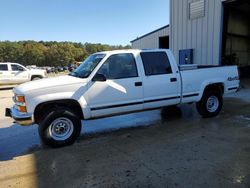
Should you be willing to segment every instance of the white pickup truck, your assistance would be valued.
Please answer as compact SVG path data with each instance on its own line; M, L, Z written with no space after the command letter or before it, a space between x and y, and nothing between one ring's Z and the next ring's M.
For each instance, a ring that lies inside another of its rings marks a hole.
M0 85L11 84L18 84L34 80L40 79L46 77L46 72L45 70L33 69L28 69L25 67L21 65L16 63L11 63L8 62L4 63L0 63Z
M38 124L41 140L47 145L54 147L59 147L72 144L80 134L81 128L81 120L85 120L145 110L160 108L172 105L178 105L184 103L196 103L198 112L204 117L212 117L217 115L221 110L223 103L222 95L237 91L239 87L239 80L238 71L236 66L221 67L214 67L186 66L178 67L171 51L167 50L121 50L95 53L88 58L73 72L66 76L45 79L27 83L14 88L14 99L15 105L10 109L6 109L6 116L10 116L14 118L15 122L21 125L27 125Z

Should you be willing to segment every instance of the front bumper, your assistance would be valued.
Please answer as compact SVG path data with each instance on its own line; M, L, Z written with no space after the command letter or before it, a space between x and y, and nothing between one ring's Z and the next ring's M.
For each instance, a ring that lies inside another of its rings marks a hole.
M19 112L16 108L12 107L13 108L6 108L5 115L5 116L10 117L11 117L15 120L14 122L20 125L24 126L28 126L33 124L32 114L27 113L23 113Z

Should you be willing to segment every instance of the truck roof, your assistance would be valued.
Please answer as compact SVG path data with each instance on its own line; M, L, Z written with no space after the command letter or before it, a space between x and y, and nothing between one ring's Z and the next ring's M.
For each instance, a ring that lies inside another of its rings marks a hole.
M107 51L97 52L96 54L104 53L107 54L113 54L124 53L128 53L143 52L155 52L166 51L170 51L167 49L124 49L122 50L117 50Z
M10 62L0 62L2 64L18 64L20 63Z

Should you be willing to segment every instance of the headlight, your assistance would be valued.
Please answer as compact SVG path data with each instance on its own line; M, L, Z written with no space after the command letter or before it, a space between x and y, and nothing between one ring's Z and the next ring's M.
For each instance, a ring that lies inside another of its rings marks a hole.
M15 106L18 111L25 113L27 112L27 110L25 102L25 96L23 95L19 95L15 94L13 98L13 99L16 104Z
M15 102L21 103L25 103L25 96L23 95L15 95Z

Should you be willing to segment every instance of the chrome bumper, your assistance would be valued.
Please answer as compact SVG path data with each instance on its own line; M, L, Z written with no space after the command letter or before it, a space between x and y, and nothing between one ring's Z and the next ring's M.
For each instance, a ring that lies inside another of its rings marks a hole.
M6 108L5 115L5 116L10 117L11 117L15 120L14 122L20 125L24 126L28 126L33 124L32 115L33 114L23 113L19 112L16 108L12 107L13 108Z

